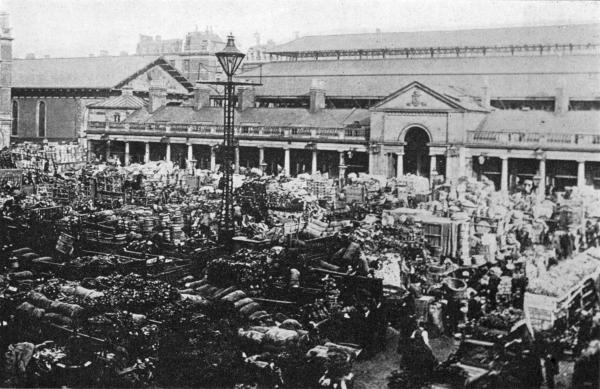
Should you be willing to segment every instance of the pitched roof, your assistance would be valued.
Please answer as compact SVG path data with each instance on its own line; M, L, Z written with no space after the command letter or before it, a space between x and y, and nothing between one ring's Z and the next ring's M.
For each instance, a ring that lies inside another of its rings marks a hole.
M107 99L103 101L98 102L88 105L89 108L119 109L138 109L144 107L146 103L145 99L132 95L126 94L124 95L114 96Z
M524 45L586 44L591 43L596 44L600 43L600 24L582 24L576 25L511 27L441 31L398 32L349 34L304 36L287 43L275 46L268 52L276 54L303 52L388 49L436 47L468 47Z
M118 88L142 72L154 66L159 65L189 90L193 90L193 85L166 61L162 57L154 56L107 56L103 57L52 58L34 59L13 59L12 86L16 88Z
M252 124L270 126L294 126L317 127L343 128L357 121L361 121L370 116L369 111L364 109L324 109L315 113L310 113L307 109L299 108L249 108L242 111L236 111L235 121L239 124ZM162 122L180 123L184 124L203 123L221 125L223 121L223 109L219 107L208 107L197 110L187 106L165 106L150 114L145 109L141 109L128 117L125 122L147 123Z
M511 131L529 133L533 132L540 133L570 133L575 132L583 134L600 134L600 111L571 111L558 115L553 112L541 111L505 110L496 110L487 115L481 124L479 130L489 132L504 132Z
M324 80L327 96L369 97L380 98L415 80L427 85L443 85L460 87L476 95L480 95L482 86L487 85L493 97L533 97L554 96L559 85L564 86L566 93L570 96L600 96L600 55L538 55L536 56L516 56L437 58L383 59L351 60L285 61L268 63L241 74L237 78L263 83L256 91L258 96L297 96L307 94L313 79Z

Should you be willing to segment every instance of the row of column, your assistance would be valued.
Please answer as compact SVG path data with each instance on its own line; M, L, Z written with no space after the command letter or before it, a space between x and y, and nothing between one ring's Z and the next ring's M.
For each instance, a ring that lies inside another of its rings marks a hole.
M290 148L284 148L284 174L289 176L291 163L290 158ZM317 164L318 150L312 150L311 173L314 174L317 172ZM240 158L240 148L235 146L234 158L235 168L235 172L239 174ZM346 167L344 161L344 151L339 151L339 162L340 176L344 175ZM216 154L214 148L210 146L210 169L214 170L216 166ZM124 154L125 165L129 165L130 153L130 142L124 142L125 146L125 156ZM144 162L146 163L150 162L150 142L144 142L145 144ZM264 169L266 165L264 158L264 147L259 147L259 165ZM193 144L187 144L187 157L188 161L193 160ZM171 160L171 143L166 143L166 154L165 158L167 161ZM107 161L110 156L110 141L107 141L106 155Z
M404 174L404 152L397 152L396 155L397 164L396 165L396 178L401 178ZM433 154L430 157L430 163L429 176L431 177L440 172L436 172L437 160L437 155ZM444 173L448 176L447 172Z
M501 156L501 185L500 189L503 191L508 191L509 187L508 176L508 156ZM585 185L585 160L578 160L577 181L577 186L581 187ZM546 184L546 159L539 159L539 173L540 179L539 188L545 188Z

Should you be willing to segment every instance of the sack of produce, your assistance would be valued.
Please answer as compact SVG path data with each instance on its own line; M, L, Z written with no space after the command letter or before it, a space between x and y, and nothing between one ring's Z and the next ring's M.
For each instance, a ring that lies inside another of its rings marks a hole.
M44 319L52 323L59 325L64 325L69 326L73 324L73 323L72 319L68 317L58 313L47 313L44 317Z
M239 329L238 332L238 336L243 339L246 340L250 341L259 345L263 343L266 337L265 333L259 332L260 331L249 330L245 330Z
M51 305L50 310L54 312L59 313L68 317L73 318L79 317L83 313L84 309L80 306L75 304L66 303L55 301Z
M302 329L302 325L296 320L292 319L288 319L284 321L279 325L279 328L296 331Z
M53 301L49 299L44 295L40 293L34 291L30 291L27 296L27 300L32 304L38 307L45 309L49 309L52 305Z
M45 310L40 308L38 308L31 304L26 302L24 302L16 308L18 314L25 318L25 317L30 318L41 319L45 314Z
M265 335L265 341L272 344L281 346L290 344L298 340L299 336L296 331L283 329L281 328L273 327L267 331Z

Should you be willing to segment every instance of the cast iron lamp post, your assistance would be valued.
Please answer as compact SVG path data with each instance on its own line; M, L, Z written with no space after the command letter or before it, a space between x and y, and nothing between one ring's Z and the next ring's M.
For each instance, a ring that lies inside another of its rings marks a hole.
M228 245L230 245L235 233L234 215L233 180L234 151L238 144L234 138L234 105L233 96L236 85L262 85L257 83L237 82L233 82L233 76L240 66L245 55L236 48L233 35L229 34L227 43L223 50L215 54L228 79L224 82L202 82L206 84L221 85L224 87L223 113L224 138L221 150L223 161L223 190L219 215L218 234L219 242Z

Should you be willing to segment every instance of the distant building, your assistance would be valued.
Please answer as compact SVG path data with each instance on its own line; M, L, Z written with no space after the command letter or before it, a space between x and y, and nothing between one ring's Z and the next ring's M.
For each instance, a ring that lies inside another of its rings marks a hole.
M272 49L276 46L274 40L269 40L265 43L261 43L260 36L258 33L254 33L255 41L255 45L251 46L247 51L245 60L245 64L268 62L272 61L272 56L270 53L271 49Z
M144 35L140 35L140 39L137 45L136 50L136 55L160 55L178 53L182 52L182 39L172 39L162 40L160 34L153 38L152 36Z
M208 28L202 32L198 30L187 33L184 40L178 39L163 40L160 36L153 37L145 35L140 35L140 40L138 43L136 53L139 55L162 55L170 64L176 68L189 80L193 82L199 80L213 80L219 78L221 74L221 69L214 54L219 51L225 46L225 42L209 28Z

